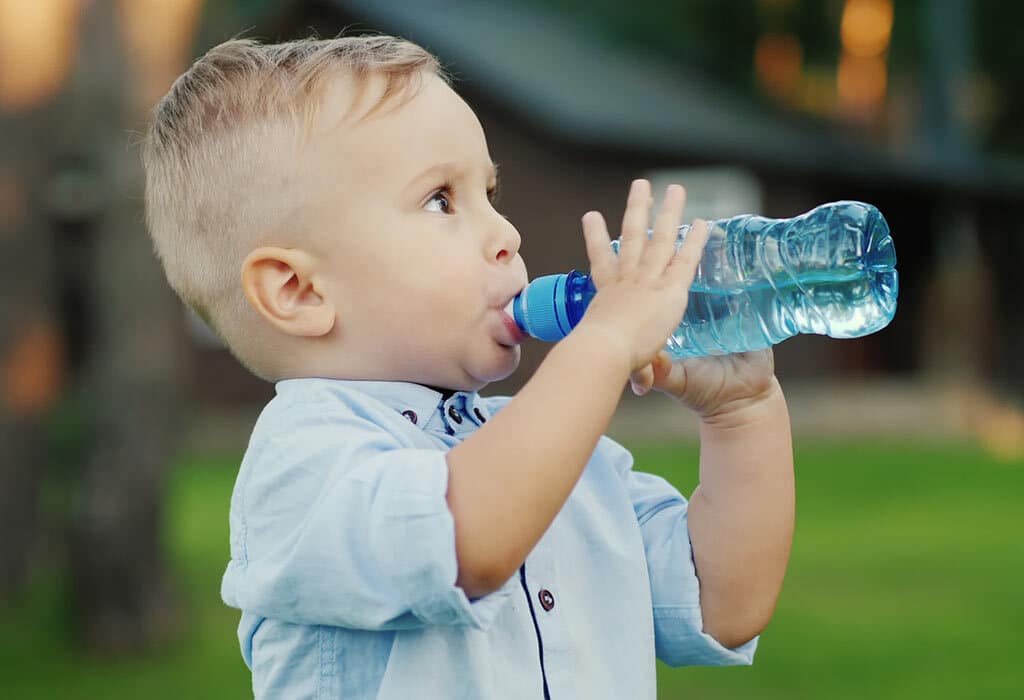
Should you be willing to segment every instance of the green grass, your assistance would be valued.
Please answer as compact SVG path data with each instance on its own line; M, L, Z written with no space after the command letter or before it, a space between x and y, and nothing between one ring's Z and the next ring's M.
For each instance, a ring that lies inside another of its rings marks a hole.
M1024 464L999 462L966 445L850 444L796 445L797 491L797 524L790 567L774 619L764 635L753 667L724 669L659 667L660 698L787 698L915 698L1016 697L1019 692L1015 637L1024 626L1024 537L1020 497L1024 489ZM694 483L693 468L670 466L688 461L669 445L637 450L637 467L671 477L687 493Z
M1024 463L998 462L968 444L915 445L870 443L796 445L798 504L797 527L790 568L775 617L764 636L753 668L659 668L660 699L918 698L1013 697L1019 693L1014 634L1024 627L1024 536L1020 498L1024 491ZM227 555L227 513L236 457L188 459L175 469L170 485L167 533L179 594L185 605L183 633L177 641L131 659L111 660L76 653L68 639L68 614L59 577L44 577L20 600L0 611L0 689L10 698L221 698L250 696L248 674L239 655L235 632L238 614L219 603L219 581ZM662 473L688 494L695 482L697 447L691 444L632 445L639 469Z

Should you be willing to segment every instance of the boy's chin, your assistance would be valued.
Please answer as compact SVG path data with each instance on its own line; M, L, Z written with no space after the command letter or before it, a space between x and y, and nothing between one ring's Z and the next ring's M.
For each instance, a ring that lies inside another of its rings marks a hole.
M521 359L521 350L519 346L510 347L501 345L501 355L495 358L491 358L473 373L474 378L480 383L480 387L476 387L477 390L484 385L505 379L513 374L518 367Z

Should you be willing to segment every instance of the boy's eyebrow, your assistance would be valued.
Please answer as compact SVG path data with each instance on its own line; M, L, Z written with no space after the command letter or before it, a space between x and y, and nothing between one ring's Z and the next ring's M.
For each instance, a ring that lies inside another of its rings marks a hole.
M410 190L416 185L422 181L437 177L454 177L459 176L462 172L461 168L455 163L451 162L444 162L430 167L422 172L411 180L405 189ZM490 175L493 179L495 183L493 187L489 188L495 192L499 190L500 183L499 178L499 168L498 164L492 161L491 164Z

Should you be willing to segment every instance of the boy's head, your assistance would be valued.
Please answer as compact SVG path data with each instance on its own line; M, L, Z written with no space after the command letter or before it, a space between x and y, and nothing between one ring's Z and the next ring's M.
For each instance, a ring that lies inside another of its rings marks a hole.
M213 48L178 79L156 109L144 145L147 224L171 286L220 335L235 356L254 373L268 380L305 376L413 381L456 389L474 389L509 375L519 363L519 338L501 309L527 283L517 230L492 207L497 175L481 126L470 108L450 89L436 59L417 45L392 37L374 36L300 41L272 46L238 39Z

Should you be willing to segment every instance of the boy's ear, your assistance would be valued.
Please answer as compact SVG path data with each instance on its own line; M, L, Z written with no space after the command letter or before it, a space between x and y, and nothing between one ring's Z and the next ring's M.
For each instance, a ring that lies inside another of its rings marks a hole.
M300 249L287 249L275 247L262 247L254 250L247 256L242 265L241 279L243 290L250 305L280 331L290 335L313 337L326 335L335 325L335 305L324 295L323 282L313 257Z

